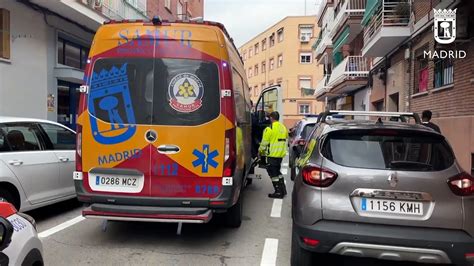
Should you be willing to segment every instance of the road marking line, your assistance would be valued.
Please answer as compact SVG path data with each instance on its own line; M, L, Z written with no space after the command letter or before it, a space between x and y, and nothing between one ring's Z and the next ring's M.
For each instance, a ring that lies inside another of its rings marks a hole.
M281 217L282 203L283 200L281 199L274 199L273 202L271 213L271 217L279 218Z
M85 218L82 216L78 216L74 218L56 226L52 228L46 230L38 234L38 237L41 238L45 238L50 236L69 227L78 223L84 220Z
M283 163L282 166L284 167L288 167L289 164L287 163Z
M278 248L278 239L268 238L266 238L262 255L261 264L259 265L264 266L272 266L276 265L277 256Z
M283 175L287 175L288 173L288 168L283 168L282 167L281 172Z

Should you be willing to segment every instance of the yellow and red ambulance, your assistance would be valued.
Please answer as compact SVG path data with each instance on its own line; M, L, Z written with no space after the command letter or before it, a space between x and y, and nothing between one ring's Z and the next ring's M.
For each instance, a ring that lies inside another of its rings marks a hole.
M242 217L242 193L251 164L251 106L243 63L232 41L223 25L213 22L169 22L154 19L150 22L136 21L109 22L99 28L94 38L90 52L79 104L77 135L77 167L74 177L78 199L89 206L82 213L87 218L114 220L207 223L215 212L223 212L228 226L239 227Z

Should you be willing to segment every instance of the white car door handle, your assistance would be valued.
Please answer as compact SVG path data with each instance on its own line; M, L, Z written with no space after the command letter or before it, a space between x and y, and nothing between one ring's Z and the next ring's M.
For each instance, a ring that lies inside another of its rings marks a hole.
M23 161L19 160L12 160L8 162L9 164L15 166L19 166L23 164Z
M69 160L69 158L67 157L59 157L59 160L62 162L68 162Z

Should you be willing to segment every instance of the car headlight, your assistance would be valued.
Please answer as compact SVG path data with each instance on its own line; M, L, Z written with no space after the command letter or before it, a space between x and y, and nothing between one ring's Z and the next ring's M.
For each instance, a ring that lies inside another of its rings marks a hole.
M18 212L17 215L18 215L30 222L35 229L36 231L36 223L33 217L30 216L24 213L22 213Z

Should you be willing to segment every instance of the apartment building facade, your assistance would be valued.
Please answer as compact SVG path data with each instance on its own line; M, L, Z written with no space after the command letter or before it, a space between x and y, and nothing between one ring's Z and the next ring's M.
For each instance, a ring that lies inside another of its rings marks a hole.
M163 0L81 0L65 1L32 0L28 1L0 1L0 115L38 118L56 121L75 129L79 90L82 83L89 50L95 32L104 21L111 20L136 19L147 19L149 13L153 14L156 10L146 10L156 2L163 2ZM203 0L195 0L201 4L201 14ZM192 11L192 6L188 4L188 9Z
M238 49L243 58L248 77L250 96L255 105L262 90L270 85L281 84L283 93L283 111L282 118L286 126L292 126L305 115L318 113L323 110L322 103L317 102L313 97L314 87L317 81L322 78L322 69L315 62L311 46L319 32L319 28L314 23L316 18L312 16L296 16L285 18L253 38Z
M156 0L152 1L148 0L147 3L147 13L149 17L158 16L164 20L187 19L203 17L204 15L204 0Z
M462 167L469 172L474 173L474 20L468 16L474 12L474 2L465 0L368 0L361 22L362 47L361 54L369 63L369 69L367 83L368 91L367 100L367 110L394 111L410 111L420 113L427 109L433 111L433 121L439 125L443 134L450 142ZM456 9L456 40L450 44L440 44L434 39L435 17L433 9ZM328 83L319 86L315 94L321 102L329 98L329 108L342 109L330 104L331 97L342 98ZM320 63L325 64L323 53L334 49L335 43L328 43L324 48L320 41L314 53L321 58ZM328 0L320 11L322 15L336 8L337 0ZM452 51L458 58L452 58L432 55L441 53L441 51ZM463 52L459 57L459 51Z

